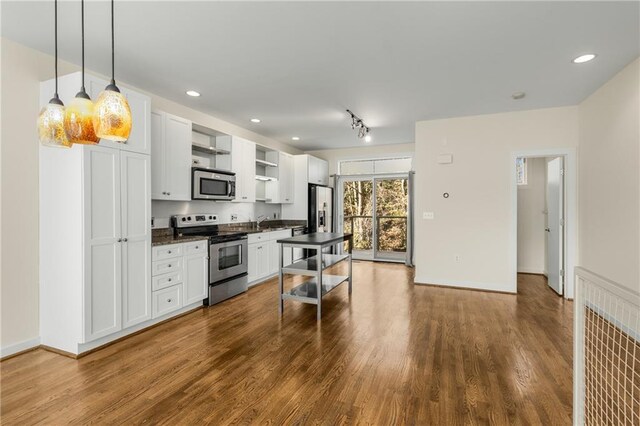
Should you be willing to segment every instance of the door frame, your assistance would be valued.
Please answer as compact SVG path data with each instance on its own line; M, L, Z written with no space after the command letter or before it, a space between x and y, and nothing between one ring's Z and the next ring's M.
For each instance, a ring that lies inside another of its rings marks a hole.
M376 215L376 180L385 179L406 179L409 186L409 191L411 191L410 184L410 172L404 172L400 173L363 174L353 175L336 175L335 184L335 211L337 219L336 224L336 229L344 229L344 209L343 202L344 198L343 185L345 181L371 181L372 183L372 248L372 259L358 259L361 260L400 263L407 263L407 257L412 255L409 245L412 240L410 233L412 231L410 225L412 218L411 199L410 201L411 193L408 194L407 213L407 228L406 232L407 244L407 248L405 254L405 259L401 260L379 258L376 256L377 252L377 228L375 219Z
M531 158L562 157L564 158L564 253L564 287L563 298L572 300L574 296L574 276L573 272L576 265L578 245L577 247L577 157L575 148L553 148L549 149L525 150L511 152L510 173L511 211L510 216L510 252L509 257L510 273L513 286L517 291L517 198L516 159L520 157Z

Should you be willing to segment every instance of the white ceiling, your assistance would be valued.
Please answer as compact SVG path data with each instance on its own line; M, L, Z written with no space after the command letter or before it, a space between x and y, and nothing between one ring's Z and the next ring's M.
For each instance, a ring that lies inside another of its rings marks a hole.
M373 144L406 143L414 140L414 122L419 120L577 104L640 54L640 2L267 2L146 2L116 1L116 78L302 149L317 149L364 145L351 128L345 109L352 109L372 130ZM2 35L45 52L53 53L53 2L2 2ZM90 1L86 6L87 67L108 75L110 71L109 2ZM79 64L79 0L59 3L61 58ZM572 58L584 52L597 52L597 59L581 66L571 63ZM189 88L202 92L201 98L190 98L183 93ZM526 98L515 102L510 95L516 91L526 91ZM249 123L252 117L263 119L261 124ZM302 140L292 143L291 136L299 136Z

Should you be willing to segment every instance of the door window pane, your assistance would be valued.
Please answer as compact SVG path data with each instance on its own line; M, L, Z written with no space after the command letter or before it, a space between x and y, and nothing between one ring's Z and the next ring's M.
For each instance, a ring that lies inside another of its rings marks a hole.
M353 233L354 250L372 250L373 246L372 242L373 238L372 201L372 192L373 186L372 181L348 181L344 183L343 192L344 196L343 200L344 232Z

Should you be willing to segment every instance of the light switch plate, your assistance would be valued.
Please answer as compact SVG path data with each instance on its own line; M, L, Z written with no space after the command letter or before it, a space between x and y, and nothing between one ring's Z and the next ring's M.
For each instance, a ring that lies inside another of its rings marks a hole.
M434 219L434 212L423 212L423 219L430 219L428 220Z

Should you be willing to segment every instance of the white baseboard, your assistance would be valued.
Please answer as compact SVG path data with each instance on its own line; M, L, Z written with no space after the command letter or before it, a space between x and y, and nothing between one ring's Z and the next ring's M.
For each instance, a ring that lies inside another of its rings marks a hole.
M431 279L417 276L413 279L415 284L433 285L440 286L461 288L466 289L499 292L517 294L517 289L513 285L502 283L490 283L467 281L455 281Z
M522 267L519 266L517 269L518 274L519 273L538 274L545 275L545 271L538 268Z
M36 347L40 345L40 337L27 340L10 345L5 346L0 348L0 358L2 358L27 350Z

